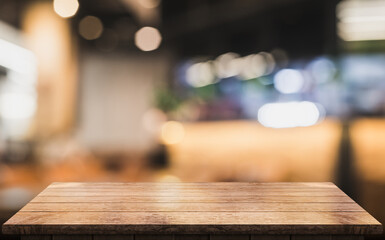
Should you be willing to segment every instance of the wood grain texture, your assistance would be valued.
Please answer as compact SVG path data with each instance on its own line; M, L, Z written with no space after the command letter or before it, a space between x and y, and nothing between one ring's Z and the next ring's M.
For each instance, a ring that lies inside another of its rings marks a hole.
M124 196L157 197L172 197L176 196L187 197L214 196L212 197L233 196L291 196L295 197L299 196L324 197L331 197L346 196L343 192L336 190L338 189L328 190L308 190L294 191L292 190L282 191L263 189L257 189L253 191L249 190L242 190L236 189L232 191L226 190L217 191L213 190L201 191L192 190L184 191L186 190L171 191L173 190L165 191L153 191L149 190L135 191L134 190L128 191L119 190L109 191L100 191L96 190L90 191L63 191L57 190L53 191L49 190L46 190L39 194L39 196L64 197L80 196L89 197L98 197L107 195L110 196L115 196L119 197Z
M330 188L334 189L337 188L333 183L329 182L283 182L265 183L243 182L189 182L185 183L175 182L151 182L133 183L111 182L55 182L51 184L45 189L57 188L61 189L66 188L79 188L83 187L88 188L104 188L108 189L120 187L121 188L146 188L150 187L163 188L186 188L190 187L194 188L212 188L219 189L228 187L235 188L239 188L254 187L263 188L263 187L271 189L272 188Z
M118 211L110 213L100 212L35 212L21 211L9 220L5 226L31 224L38 225L42 228L51 225L72 225L76 227L84 225L131 225L129 224L146 226L157 225L171 225L176 227L179 225L223 225L227 224L244 225L281 225L279 226L292 225L309 224L324 225L328 224L346 226L359 224L359 226L367 224L374 225L379 223L366 212L345 212L341 211L331 212L279 212L275 211L269 212L248 212L244 211L240 212L180 212L122 212Z
M184 196L177 196L167 197L163 196L151 197L129 196L112 196L106 195L104 196L93 196L92 198L83 196L66 196L68 197L39 196L35 197L31 202L49 203L49 202L62 203L72 203L83 202L88 203L99 202L106 203L110 202L121 203L138 202L142 203L146 202L155 203L163 202L170 203L178 202L185 203L212 203L210 202L218 203L227 202L231 203L235 202L266 203L284 202L293 203L291 202L308 203L324 202L329 203L354 203L354 201L347 196L333 197L319 197L315 198L311 196L304 197L300 196L231 196L224 196L218 197L202 196L196 197L192 196L188 197Z
M44 235L22 235L20 240L50 240L55 239L64 240L69 239L80 240L84 239L101 240L169 240L364 240L364 236L360 235L254 235L218 234L214 234L210 235L206 234L180 234L170 235L148 234L142 235L79 235L62 235L58 236Z
M154 202L150 203L91 203L39 203L33 202L26 205L21 211L26 212L34 211L41 212L56 212L60 211L67 212L73 211L78 212L113 212L117 211L122 212L174 212L184 212L188 211L201 212L226 212L249 211L247 212L258 211L268 212L275 211L306 211L310 212L319 211L364 211L361 207L354 203L244 203L240 202L218 203L204 203L206 204L192 202L187 204L183 203L158 203Z
M208 236L208 234L252 234L260 236L270 234L279 235L302 234L321 234L325 235L338 234L360 235L365 234L377 234L382 232L382 225L332 183L53 183L42 192L7 222L3 225L3 232L10 234L115 234L119 235L132 234L145 238L145 234L171 234L199 234Z

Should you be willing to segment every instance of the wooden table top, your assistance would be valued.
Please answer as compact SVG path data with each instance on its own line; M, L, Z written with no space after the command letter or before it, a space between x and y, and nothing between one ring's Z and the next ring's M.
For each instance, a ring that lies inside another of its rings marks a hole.
M145 183L69 183L54 183L49 186L3 225L3 233L8 234L95 234L170 233L226 233L269 234L378 234L382 233L382 225L368 213L332 183Z

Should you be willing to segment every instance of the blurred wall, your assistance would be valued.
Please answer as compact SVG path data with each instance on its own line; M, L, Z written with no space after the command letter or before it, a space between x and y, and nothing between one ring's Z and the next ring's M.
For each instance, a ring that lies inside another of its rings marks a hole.
M38 106L36 116L35 127L33 133L37 136L43 138L49 137L53 135L66 133L71 130L74 124L75 114L77 83L77 53L70 27L70 23L56 14L53 9L51 2L46 2L32 2L26 9L23 21L23 29L27 39L28 47L36 54L38 65L38 80L37 84L38 100Z
M153 106L153 101L154 89L158 83L165 82L169 74L168 69L170 59L166 54L160 53L157 55L149 57L145 55L105 54L99 54L85 53L81 60L82 66L82 70L80 78L79 135L81 142L92 149L107 150L128 150L141 151L148 150L155 140L144 128L142 119L145 112Z

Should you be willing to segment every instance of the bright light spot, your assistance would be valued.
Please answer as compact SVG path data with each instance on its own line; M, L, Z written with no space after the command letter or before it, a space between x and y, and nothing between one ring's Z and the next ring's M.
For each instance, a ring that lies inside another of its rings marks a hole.
M0 113L2 118L7 119L24 119L32 117L34 115L36 108L36 98L30 95L19 93L5 93L0 96Z
M339 20L337 27L339 36L346 41L380 40L385 39L385 1L380 0L366 1L358 1L346 0L341 2L337 6L337 17Z
M188 84L194 87L201 87L214 83L215 79L215 76L213 68L213 64L210 62L206 62L202 63L197 63L188 68L186 75L186 80Z
M222 78L226 78L238 75L240 72L240 65L242 64L241 59L237 58L240 56L238 54L229 52L225 54L221 55L215 60L215 64L216 70L218 77Z
M266 127L277 128L305 127L310 126L316 124L320 120L322 116L320 111L315 103L304 101L306 102L297 102L275 103L269 103L262 106L258 111L258 120L262 125Z
M333 62L330 60L326 58L320 58L313 61L309 64L308 69L315 80L319 83L328 82L326 81L332 80L336 72L336 68Z
M150 51L154 50L158 48L162 40L161 34L160 33L156 28L150 27L143 27L135 33L135 43L137 47L143 51Z
M96 39L100 37L103 31L103 25L100 19L94 16L86 16L80 21L79 26L79 32L82 37L88 40L92 40Z
M266 68L264 74L265 75L271 74L272 73L274 69L276 64L273 56L271 53L264 52L260 52L259 55L262 55L264 57L266 64Z
M139 4L145 8L151 9L154 8L158 7L160 4L161 0L138 0Z
M259 77L270 74L274 70L275 66L275 62L273 57L271 53L261 52L257 54L248 55L250 56L243 57L243 61L241 75L245 81L246 80L251 79Z
M0 65L7 68L19 73L31 75L35 75L36 73L37 62L36 57L33 52L14 44L4 40L0 38Z
M173 175L167 174L163 175L162 175L158 178L158 182L181 182L181 179Z
M275 87L279 92L287 94L300 92L303 89L304 85L304 78L301 72L297 70L291 69L281 69L274 77L274 85Z
M267 64L263 55L258 54L255 54L244 57L243 65L241 75L245 80L256 78L264 75L266 71L267 65Z
M169 121L162 125L162 127L161 138L164 144L175 144L179 143L183 140L185 133L183 125L181 123L174 121Z
M190 67L190 68L187 72L187 82L194 87L199 87L214 83L216 80L236 76L240 76L240 80L249 80L270 74L275 69L275 61L271 53L262 52L242 57L235 53L230 52L218 56L214 62L210 61L203 63L198 63Z
M74 16L76 13L79 7L79 5L78 0L54 0L53 4L54 6L54 11L60 16L64 18L68 18Z

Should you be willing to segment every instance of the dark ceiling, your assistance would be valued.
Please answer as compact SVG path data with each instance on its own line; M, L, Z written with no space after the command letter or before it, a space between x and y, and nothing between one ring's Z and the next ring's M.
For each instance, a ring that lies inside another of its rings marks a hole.
M196 56L216 56L225 52L232 51L242 54L240 55L261 51L269 51L276 48L284 49L292 57L309 57L322 54L336 54L337 50L335 24L335 7L338 0L222 0L163 0L160 7L161 19L155 26L159 28L163 37L161 48L171 50L178 56L182 58ZM95 46L94 41L83 40L77 33L77 27L81 18L87 15L94 15L100 18L106 28L114 30L120 38L118 50L137 51L133 43L133 37L136 30L142 27L142 23L131 14L122 0L79 0L80 6L78 13L71 19L74 35L77 36L82 47L90 50ZM20 17L25 6L32 1L26 0L0 0L0 19L18 27L20 26Z

